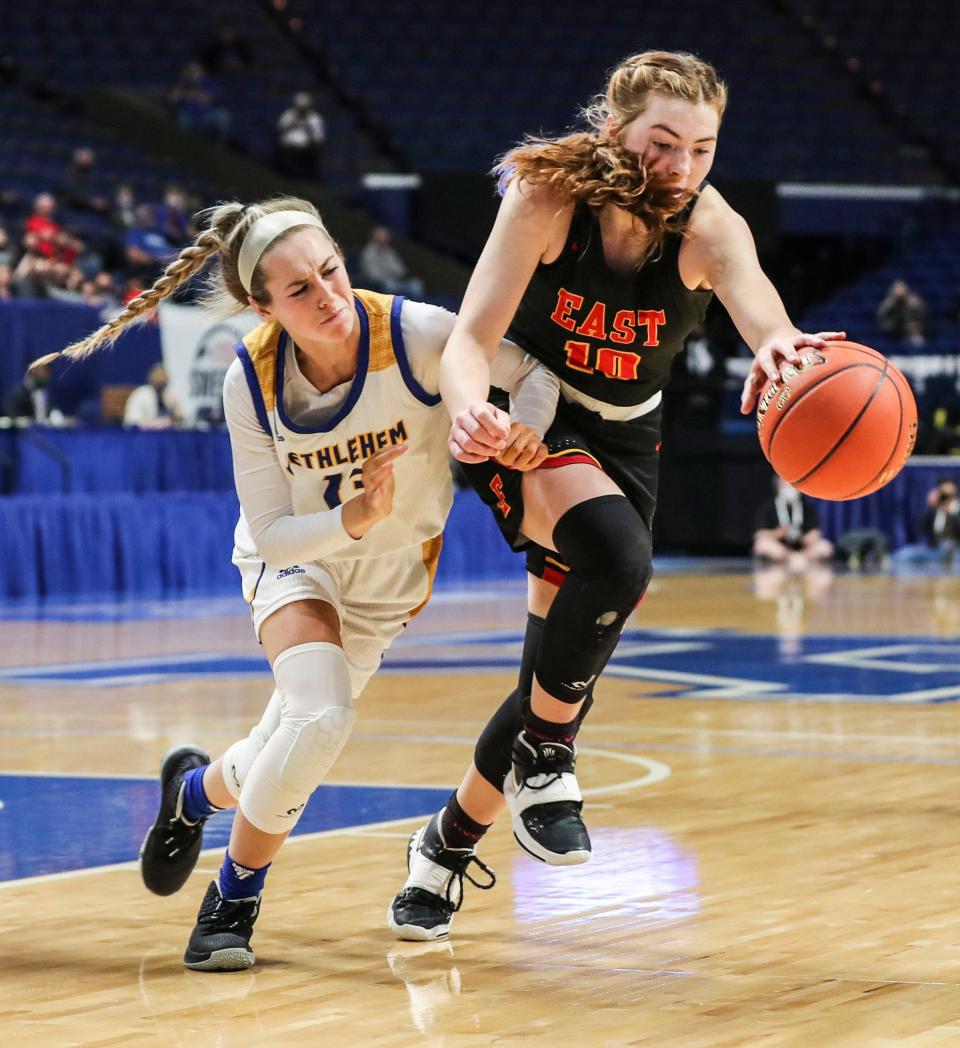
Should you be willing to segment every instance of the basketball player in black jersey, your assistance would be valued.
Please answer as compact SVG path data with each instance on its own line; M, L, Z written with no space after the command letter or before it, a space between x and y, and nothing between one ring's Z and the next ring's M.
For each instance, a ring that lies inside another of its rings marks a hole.
M606 89L584 112L591 130L553 139L529 139L506 155L498 170L505 199L474 273L441 365L441 391L453 422L449 445L514 548L527 550L529 614L519 686L494 715L478 740L473 764L444 809L412 837L408 851L409 878L389 909L388 923L400 938L433 939L447 933L480 838L508 802L518 843L534 856L555 866L585 862L590 856L590 838L581 818L582 800L574 772L576 731L592 702L595 684L651 577L651 526L656 502L661 396L673 360L715 293L756 357L743 390L742 410L748 414L764 381L840 332L805 335L792 324L774 287L762 271L748 226L707 182L727 93L712 67L689 54L647 51L625 59L612 73ZM486 405L489 381L488 361L504 333L556 372L563 390L555 422L545 438L551 454L539 469L522 475L496 463L496 447L507 431Z

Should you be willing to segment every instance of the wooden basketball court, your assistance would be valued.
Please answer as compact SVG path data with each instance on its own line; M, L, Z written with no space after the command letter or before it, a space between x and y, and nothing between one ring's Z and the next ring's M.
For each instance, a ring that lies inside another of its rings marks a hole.
M387 904L403 881L405 840L457 781L488 714L511 686L524 614L521 588L441 594L407 632L363 698L358 726L331 779L342 791L319 790L311 804L333 827L291 838L271 870L253 943L259 960L248 973L206 974L183 970L180 958L207 882L219 866L227 821L183 892L165 900L146 893L132 858L150 820L159 758L175 742L194 741L216 753L249 729L272 690L239 600L124 611L97 609L6 615L0 666L0 724L4 737L0 797L0 920L4 944L0 1028L9 1045L352 1045L375 1046L584 1045L960 1045L959 806L960 576L781 576L664 571L624 640L581 737L580 774L595 853L584 867L551 870L516 847L505 822L493 828L480 851L499 879L488 893L469 886L449 943L396 943L384 925ZM381 815L396 800L401 817Z

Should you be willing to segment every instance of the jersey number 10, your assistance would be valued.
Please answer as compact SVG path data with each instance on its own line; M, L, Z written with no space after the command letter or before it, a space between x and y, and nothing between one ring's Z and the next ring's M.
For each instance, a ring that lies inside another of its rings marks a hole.
M611 348L606 346L597 348L595 352L595 358L591 364L591 352L593 348L589 342L569 340L565 343L566 365L571 368L589 374L600 372L609 378L623 380L637 380L638 370L642 357L635 353Z

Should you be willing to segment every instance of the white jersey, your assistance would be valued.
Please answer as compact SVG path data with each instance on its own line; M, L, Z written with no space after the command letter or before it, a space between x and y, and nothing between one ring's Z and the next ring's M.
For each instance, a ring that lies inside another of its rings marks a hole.
M354 290L360 333L356 375L349 381L321 395L299 371L293 342L275 322L262 324L243 339L224 383L224 406L230 432L241 515L235 534L236 555L258 556L277 568L314 559L329 562L381 557L417 546L433 559L439 554L438 538L453 500L447 441L450 425L438 393L439 357L456 318L442 309L396 297ZM395 463L395 493L392 513L356 541L344 531L340 517L341 506L360 491L363 461L380 449L403 442L409 447ZM535 426L541 433L554 414L556 384L551 375L511 343L504 343L491 366L495 384L514 390L525 377L536 371L543 388L531 390L544 415Z

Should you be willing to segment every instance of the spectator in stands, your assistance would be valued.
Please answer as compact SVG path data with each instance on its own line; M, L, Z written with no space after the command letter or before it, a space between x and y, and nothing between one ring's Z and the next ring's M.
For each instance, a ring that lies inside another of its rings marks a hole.
M34 199L33 211L24 224L25 239L32 234L31 249L44 258L53 258L57 252L56 242L57 234L62 233L62 228L54 217L57 205L55 197L49 193L40 193Z
M60 186L60 195L65 204L74 209L103 215L110 210L109 196L95 170L96 157L94 151L88 147L79 147L74 151L71 162L64 173Z
M55 263L63 263L69 266L76 264L84 254L86 249L84 242L66 230L61 230L54 236L54 251L52 259Z
M926 306L922 298L910 288L906 281L897 279L892 283L885 297L877 309L876 318L878 325L884 333L895 339L906 341L909 339L924 338L926 334Z
M949 477L941 477L936 486L927 495L927 505L921 523L921 529L927 546L946 559L951 559L960 545L960 499L956 482Z
M214 74L233 73L250 69L254 63L253 51L248 41L237 34L236 29L229 24L220 27L215 38L200 48L199 57L204 67Z
M52 372L51 365L47 364L33 369L4 396L3 415L16 418L28 418L38 422L46 422L50 415L47 390Z
M39 236L34 233L27 233L23 240L23 251L13 271L12 278L15 296L22 298L46 298L46 289L52 262L39 251Z
M417 297L423 294L424 286L422 281L417 278L409 276L408 268L393 246L390 230L382 225L373 229L370 239L361 252L359 258L359 271L364 282L369 288L383 293L398 294Z
M133 186L129 183L121 183L115 191L111 213L111 222L117 228L124 231L134 227L137 223L136 210L137 204Z
M83 295L82 288L86 278L82 270L76 266L72 266L65 262L55 261L50 268L50 278L47 285L47 294L50 298L62 301L83 302Z
M229 110L220 103L218 86L214 78L206 71L201 63L193 61L186 64L167 98L179 125L186 130L197 131L210 136L221 143L225 143L229 136L231 120Z
M0 225L0 265L13 266L17 258L17 253L14 246L11 242L6 228Z
M957 483L950 476L942 476L928 493L924 510L918 522L918 529L923 542L907 544L896 550L893 556L894 563L904 565L948 564L953 561L960 546L960 500Z
M126 269L132 274L151 280L160 265L172 259L176 252L163 233L157 230L153 208L145 203L136 208L137 224L126 232L125 237Z
M165 187L163 202L153 209L154 229L160 232L169 244L179 247L194 237L195 233L191 211L185 193L178 185L171 183Z
M763 504L757 514L753 544L753 556L765 562L785 565L793 570L804 570L808 565L829 560L833 554L833 546L822 534L819 527L819 515L815 505L790 484L778 476L774 478L772 496Z
M926 336L923 323L917 317L909 317L906 322L904 333L902 337L903 344L916 348L923 347L926 343Z
M299 92L293 96L293 104L282 113L278 120L276 128L278 166L285 173L293 177L314 178L320 176L323 150L326 139L325 121L313 103L311 95L306 92Z
M182 421L182 416L176 400L169 388L167 373L162 363L158 363L153 366L148 374L146 383L134 389L126 403L124 411L124 425L144 429L162 429L177 425Z
M83 299L86 304L95 306L105 311L110 311L119 307L119 300L113 278L109 272L102 270L91 280L87 280L82 287Z
M664 391L663 428L665 432L674 428L691 429L714 429L719 424L722 411L725 372L723 355L702 324L697 324L684 341L684 353L677 358L672 369L670 383Z
M134 275L127 278L121 298L121 305L125 306L131 301L139 296L145 289L145 283L142 277ZM150 318L155 318L155 311Z
M13 275L12 267L7 263L0 262L0 300L4 300L11 299L14 295L12 275Z

